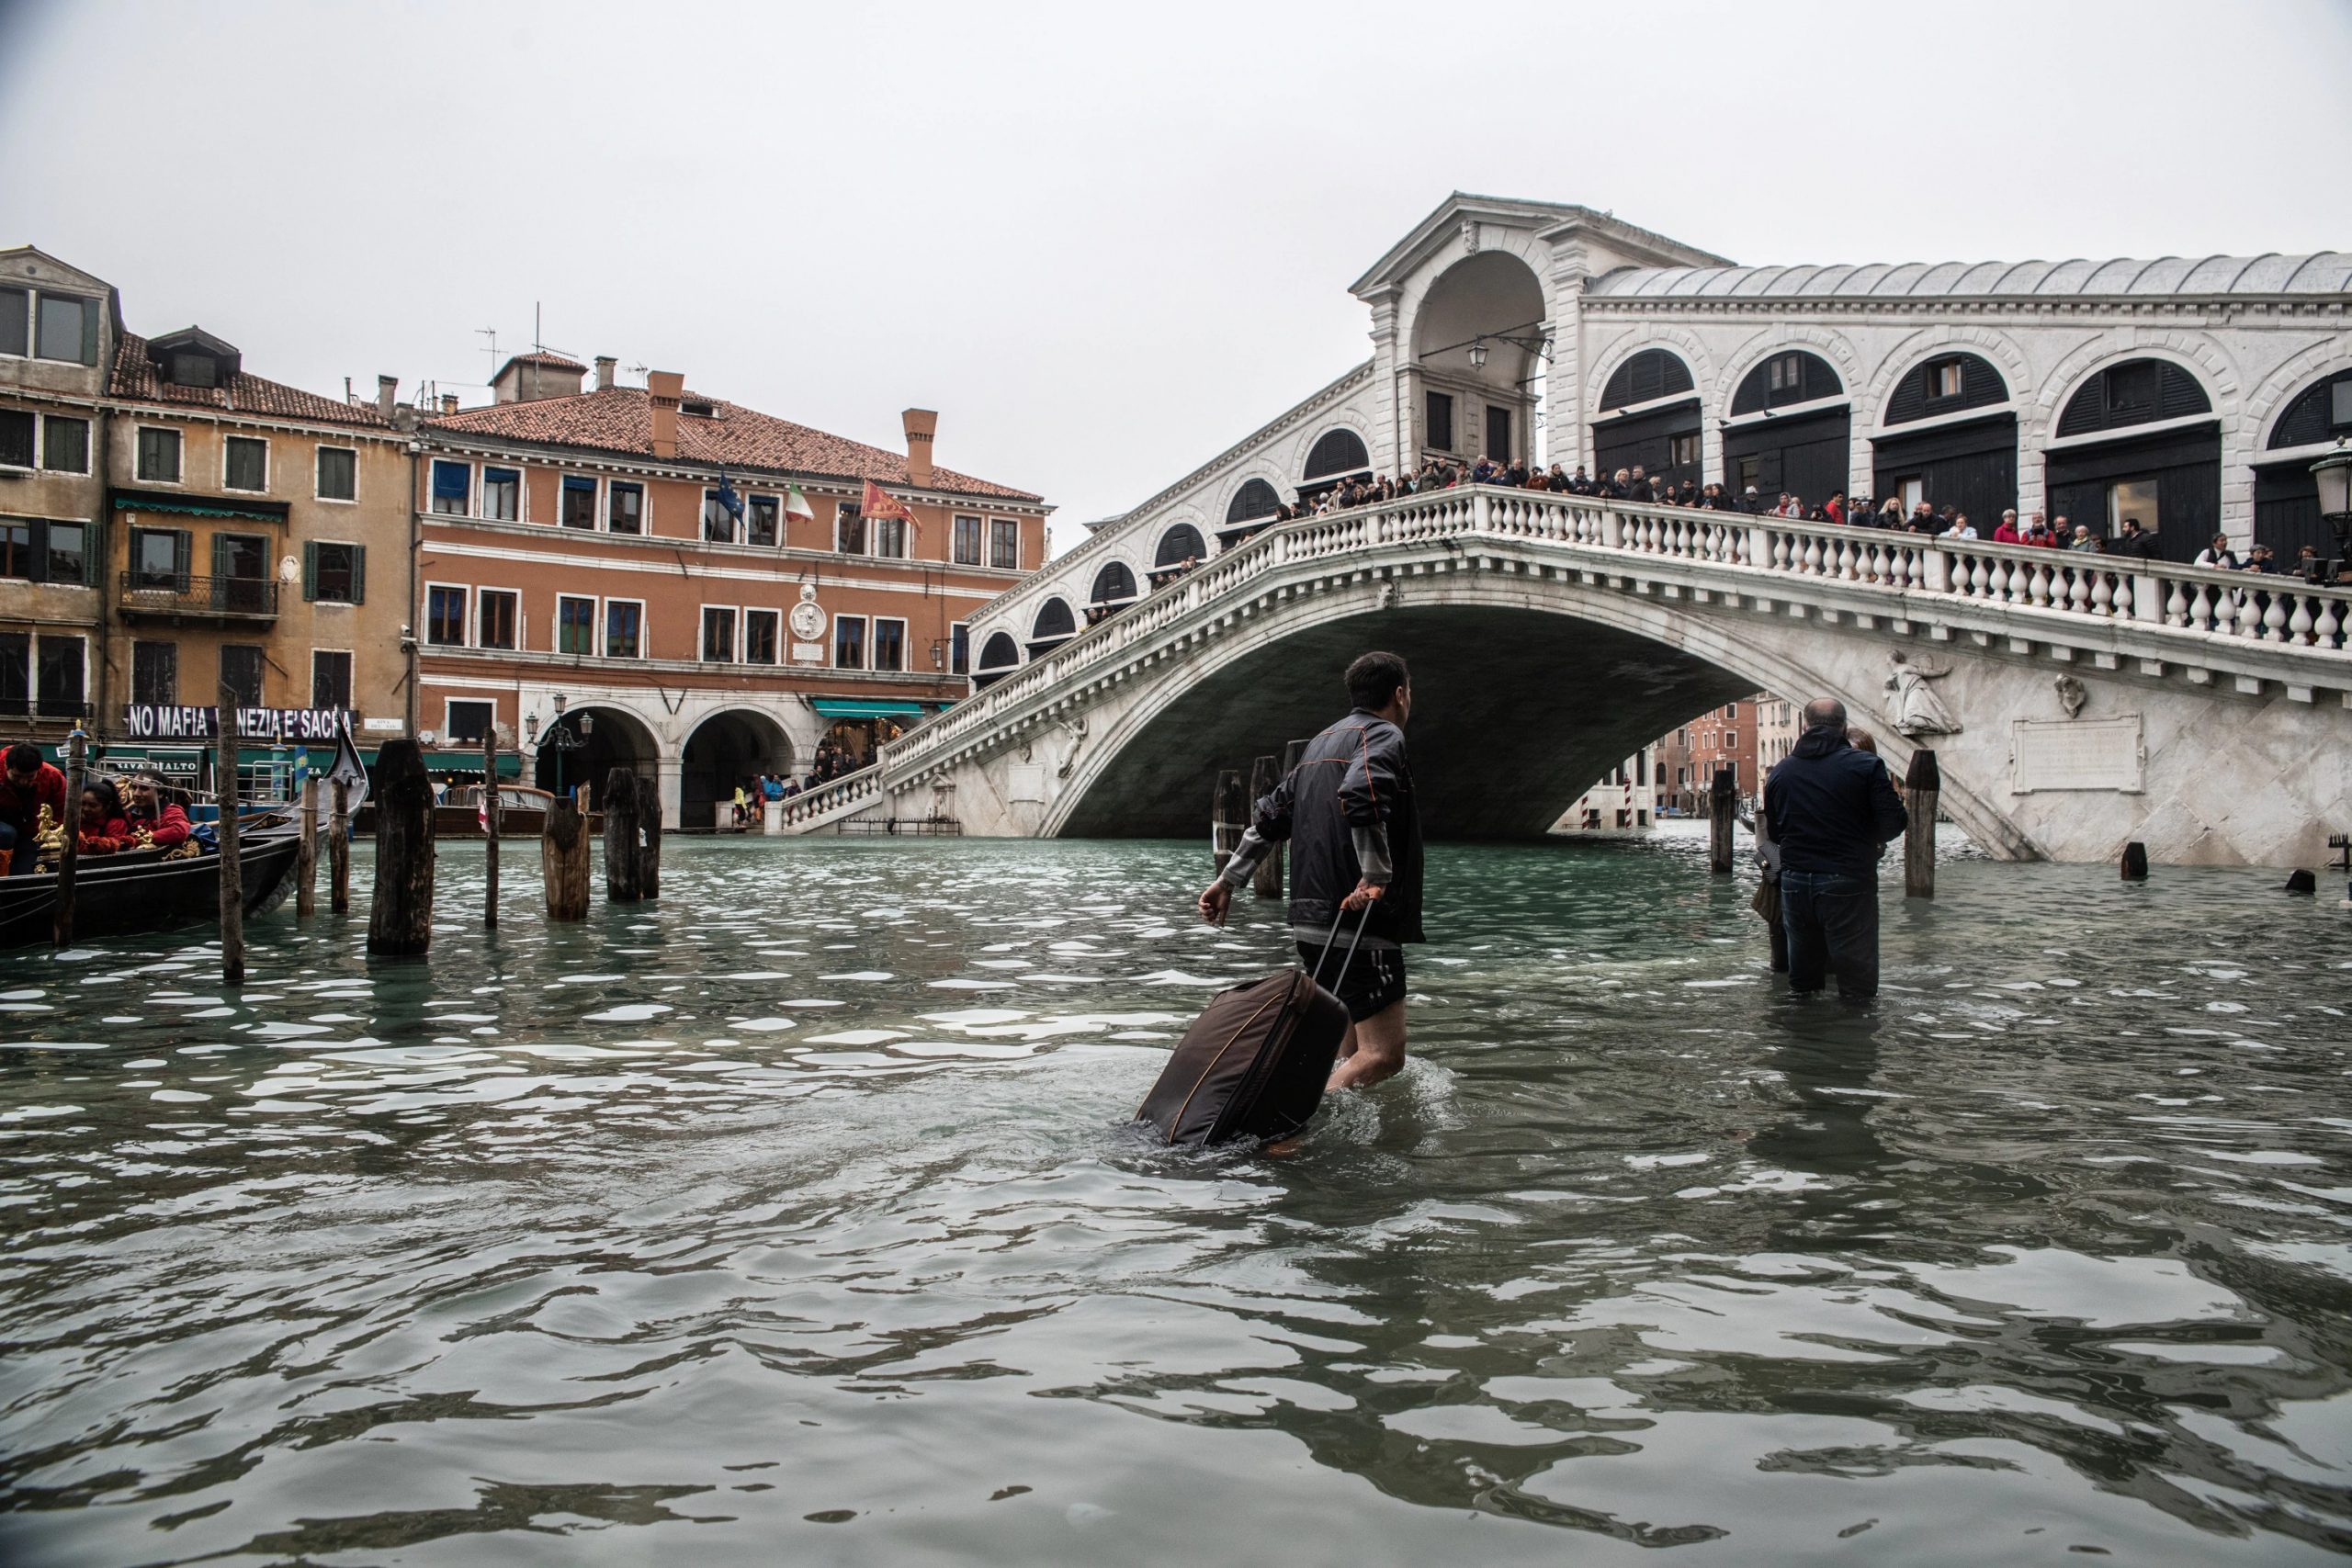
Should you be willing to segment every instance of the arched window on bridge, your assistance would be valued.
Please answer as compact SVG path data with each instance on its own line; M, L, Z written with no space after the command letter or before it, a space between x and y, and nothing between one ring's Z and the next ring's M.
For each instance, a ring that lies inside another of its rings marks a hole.
M2064 402L2055 428L2055 440L2043 455L2048 511L2097 534L2117 535L2127 519L2156 536L2161 558L2188 562L2221 526L2221 433L2209 395L2192 372L2170 361L2149 357L2121 362L2093 373ZM2140 427L2162 423L2162 429L2136 434Z
M1653 348L1639 351L1618 366L1605 384L1599 406L1603 412L1693 391L1695 383L1690 367L1677 355L1668 350Z
M1702 479L1702 412L1691 371L1682 357L1666 349L1648 348L1638 351L1618 366L1604 384L1600 407L1602 412L1632 408L1636 412L1595 421L1591 428L1597 477L1606 477L1620 469L1642 468L1645 476L1663 474L1673 483Z
M1370 469L1370 460L1368 451L1362 438L1351 429L1341 427L1327 432L1316 441L1310 449L1301 477L1309 481L1320 479L1337 479Z
M1020 647L1008 632L999 631L988 637L982 647L979 660L973 676L975 687L983 688L1012 672L1021 661Z
M1073 637L1077 629L1075 615L1067 601L1057 596L1049 598L1040 607L1033 622L1032 634L1026 648L1031 658L1040 657Z
M1267 526L1281 505L1274 487L1263 479L1251 478L1238 489L1228 504L1226 521L1216 531L1220 549L1232 549Z
M1970 412L2007 402L2010 393L1999 370L1981 355L1943 350L1906 370L1890 392L1880 423L1891 431L1872 440L1871 495L1902 500L1906 510L1922 499L1937 509L1949 502L1968 514L1982 537L1990 538L2002 512L2017 505L2018 423L2013 411L1969 416Z
M2263 442L2263 459L2255 466L2255 541L2271 547L2282 569L2291 570L2302 545L2312 545L2324 558L2337 554L2333 533L2319 515L2316 483L2309 466L2339 439L2352 438L2352 368L2316 380L2288 401Z
M1188 560L1195 566L1207 558L1205 543L1199 530L1190 524L1179 524L1168 528L1161 536L1154 554L1154 564L1149 575L1154 588L1161 586L1187 570Z
M1252 478L1245 482L1235 494L1228 505L1226 521L1227 525L1238 525L1270 517L1279 509L1279 497L1273 487L1263 479Z
M1091 606L1117 607L1133 601L1137 595L1136 582L1133 573L1124 562L1114 560L1102 567L1094 578L1089 602Z
M1794 348L1774 351L1744 376L1732 399L1723 439L1724 481L1741 492L1753 486L1763 502L1774 503L1782 493L1793 494L1810 508L1849 491L1851 439L1849 409L1812 407L1791 417L1770 412L1792 404L1815 405L1843 395L1843 384L1828 362L1816 354Z

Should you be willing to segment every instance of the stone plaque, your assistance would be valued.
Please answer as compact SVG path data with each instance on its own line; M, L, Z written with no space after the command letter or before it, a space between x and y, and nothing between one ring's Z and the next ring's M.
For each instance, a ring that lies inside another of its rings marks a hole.
M2109 719L2062 721L2013 720L2012 759L2014 793L2070 790L2088 790L2135 793L2142 792L2144 757L2142 719L2138 714Z
M824 661L825 651L821 644L804 642L794 642L792 649L792 657L796 662L809 663L820 663Z
M1015 765L1007 769L1007 799L1012 802L1043 803L1045 799L1044 778L1046 770L1040 765Z

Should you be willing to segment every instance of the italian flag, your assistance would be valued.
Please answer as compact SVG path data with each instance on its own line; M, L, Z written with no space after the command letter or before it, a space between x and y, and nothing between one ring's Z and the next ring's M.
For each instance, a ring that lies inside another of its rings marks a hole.
M800 488L796 484L788 487L788 493L784 510L786 516L809 521L816 520L813 509Z

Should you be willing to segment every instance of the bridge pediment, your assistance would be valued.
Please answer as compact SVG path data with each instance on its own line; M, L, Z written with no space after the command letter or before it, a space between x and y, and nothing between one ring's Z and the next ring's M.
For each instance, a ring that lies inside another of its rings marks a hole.
M1521 237L1523 260L1544 248L1578 250L1584 262L1581 269L1593 275L1624 265L1728 265L1724 259L1583 206L1481 196L1457 191L1447 197L1352 285L1349 292L1369 302L1395 290L1409 288L1434 262L1449 263L1502 243L1506 235Z

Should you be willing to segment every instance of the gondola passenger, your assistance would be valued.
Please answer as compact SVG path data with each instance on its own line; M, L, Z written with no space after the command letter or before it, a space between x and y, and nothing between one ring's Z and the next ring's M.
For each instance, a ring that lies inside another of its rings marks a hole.
M134 833L142 827L148 831L153 846L160 849L174 848L188 840L194 830L182 807L169 797L161 780L153 774L141 774L132 781L130 800L125 815Z

